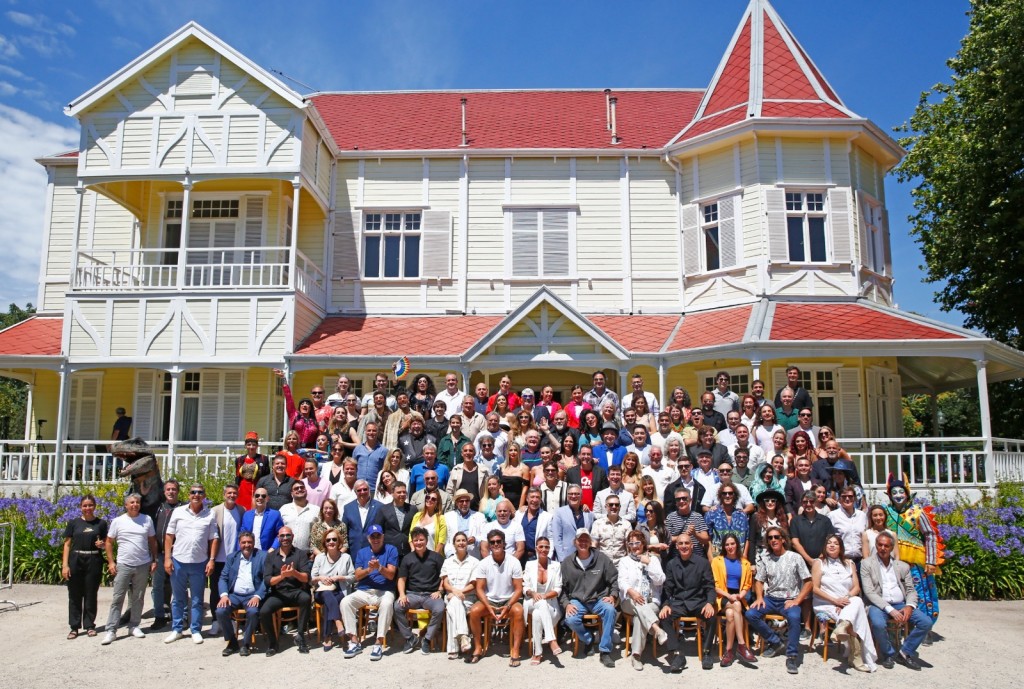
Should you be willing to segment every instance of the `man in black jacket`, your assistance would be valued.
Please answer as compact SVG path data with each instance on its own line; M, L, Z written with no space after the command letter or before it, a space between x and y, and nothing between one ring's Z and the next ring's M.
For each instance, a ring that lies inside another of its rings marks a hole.
M409 535L412 522L417 510L413 505L407 502L408 488L404 482L396 482L392 491L393 503L382 505L378 512L378 520L384 531L384 542L395 547L401 558L410 552Z
M703 484L692 476L692 461L687 457L681 457L677 465L680 477L668 485L663 494L663 503L666 515L676 511L675 496L676 489L682 487L687 489L691 496L691 509L699 511L706 489Z
M616 567L606 555L593 549L591 536L587 529L581 528L576 531L575 541L576 552L563 560L561 566L563 585L559 599L565 610L565 623L578 637L582 645L576 656L581 658L592 653L596 646L599 650L601 663L610 669L615 665L611 657L613 628L616 617L616 600L618 596L618 575ZM599 638L584 627L583 614L597 614L601 620L601 634Z
M666 567L662 596L663 606L659 613L660 625L667 635L665 649L674 654L670 663L671 672L679 673L686 667L686 660L681 650L677 630L677 621L682 617L697 617L699 625L706 629L712 628L704 622L715 615L714 603L717 597L713 575L708 560L693 554L693 539L686 533L681 533L674 541L679 557L671 559ZM710 652L713 640L704 635L702 667L706 670L711 669L712 663Z

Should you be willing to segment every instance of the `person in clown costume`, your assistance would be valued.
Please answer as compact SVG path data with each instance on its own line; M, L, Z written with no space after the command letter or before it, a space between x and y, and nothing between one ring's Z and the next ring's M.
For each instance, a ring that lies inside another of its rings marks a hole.
M887 493L890 503L886 508L888 529L896 536L897 544L896 557L910 565L919 601L918 607L932 618L933 624L939 617L939 602L935 579L944 561L945 548L931 506L914 505L909 488L909 482L905 474L900 479L890 473L887 483Z

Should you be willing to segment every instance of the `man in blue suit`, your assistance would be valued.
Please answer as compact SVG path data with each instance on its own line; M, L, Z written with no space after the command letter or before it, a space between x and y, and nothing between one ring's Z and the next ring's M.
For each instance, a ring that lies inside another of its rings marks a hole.
M585 509L582 503L582 487L577 484L571 484L566 491L567 504L555 510L548 532L552 535L555 552L552 556L557 562L575 552L574 540L577 529L582 528L590 529L594 520L593 512Z
M349 553L356 554L363 548L369 545L365 531L373 524L383 525L382 505L378 501L371 499L371 490L368 482L361 479L356 481L353 488L357 499L348 503L343 507L342 520L348 531L349 545Z
M227 645L221 654L226 657L238 652L243 656L251 655L249 645L259 621L258 615L261 602L265 597L267 591L264 579L265 552L255 549L256 537L251 531L241 530L239 537L239 549L228 556L218 582L221 593L215 613ZM243 637L239 643L231 618L232 612L240 608L244 609L246 616Z
M246 511L243 516L240 527L240 533L246 531L256 534L255 546L257 550L264 551L277 547L277 533L284 524L280 514L277 510L267 507L269 494L266 488L260 487L255 490L253 495L254 505L253 509Z

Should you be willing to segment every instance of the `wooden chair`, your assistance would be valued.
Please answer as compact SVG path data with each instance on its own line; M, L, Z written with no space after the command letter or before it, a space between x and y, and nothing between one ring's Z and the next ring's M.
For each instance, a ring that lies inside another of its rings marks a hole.
M603 623L599 614L588 613L583 615L582 619L584 627L592 630L593 633L599 636L603 634ZM574 630L573 635L573 655L577 654L579 649L580 639Z
M827 662L829 651L830 638L835 626L835 621L828 617L822 618L812 612L812 618L811 639L808 645L808 651L813 652L820 631L823 631L823 662Z
M776 614L766 614L764 617L765 622L769 624L773 622L782 622L783 624L779 629L778 633L781 638L785 638L782 630L788 629L788 621L784 616ZM761 636L758 642L758 653L763 654L766 644L765 637Z
M489 649L492 637L498 630L505 630L509 637L510 655L512 648L512 642L511 617L507 617L497 623L489 614L485 614L483 618L483 651L486 655ZM531 622L529 617L524 617L524 632L521 641L531 645Z
M230 618L236 625L236 636L243 632L246 621L246 613L245 608L235 608L231 611ZM257 623L254 631L250 639L248 640L250 649L254 649L256 645L256 634L259 633L260 625Z
M370 613L377 611L379 606L375 605L364 605L359 610L357 616L357 640L361 643L366 637L368 632ZM384 649L387 650L387 634L389 630L384 630Z
M314 618L317 631L317 639L321 644L325 640L324 619L324 612L323 605L314 601L313 608Z
M284 623L294 623L296 626L296 632L304 636L307 630L298 628L299 613L300 609L295 606L288 606L280 609L274 613L274 620L275 630L278 636L280 642L280 631Z
M719 659L721 660L724 654L724 639L726 628L726 621L724 609L719 609L714 618L716 629ZM744 628L745 645L749 648L749 627L746 623L745 618L741 618Z
M431 641L431 648L437 651L443 650L443 645L447 637L446 626L446 621L447 615L442 614L441 626L439 631ZM418 631L418 627L420 615L425 615L429 618L431 612L427 609L406 609L406 615L410 628ZM485 638L485 650L488 641Z

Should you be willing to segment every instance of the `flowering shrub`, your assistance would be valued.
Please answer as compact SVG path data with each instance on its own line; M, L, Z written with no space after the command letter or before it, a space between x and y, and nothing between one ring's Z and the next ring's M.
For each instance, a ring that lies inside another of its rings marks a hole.
M69 521L80 516L79 502L84 495L91 494L96 498L96 517L110 521L124 512L123 498L128 486L126 482L77 487L71 494L61 496L55 501L38 497L26 497L0 498L0 523L11 522L14 526L15 535L14 556L14 581L49 584L62 583L61 571L64 529ZM205 477L202 481L210 498L220 503L223 487L231 477ZM182 497L187 501L187 486L194 479L182 476L179 480L184 488ZM6 542L0 548L3 567L7 564ZM103 567L104 582L107 583L107 569ZM207 504L214 504L208 499Z
M943 503L936 506L935 511L941 533L946 543L946 562L936 583L942 598L973 599L1018 599L1024 597L1024 502L1019 484L1004 484L999 487L996 500L986 499L975 505Z

